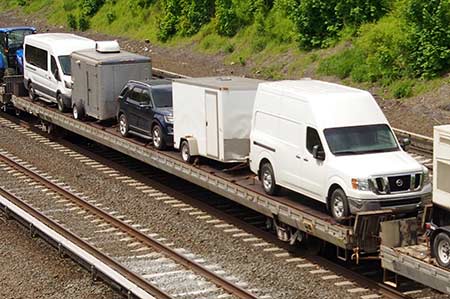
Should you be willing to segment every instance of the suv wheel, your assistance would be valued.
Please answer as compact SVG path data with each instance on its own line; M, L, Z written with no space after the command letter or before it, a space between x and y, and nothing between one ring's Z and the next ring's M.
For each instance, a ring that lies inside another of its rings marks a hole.
M57 106L59 111L62 112L66 112L67 108L64 103L62 97L60 93L58 93L56 97Z
M167 146L165 142L164 135L161 127L157 124L153 126L152 131L152 140L153 144L156 149L161 150L165 149Z
M449 235L443 232L442 232L438 234L434 240L433 245L433 250L437 261L439 265L446 268L450 268L450 239Z
M265 162L261 167L260 172L260 178L262 185L263 188L266 193L270 195L276 195L279 191L279 187L276 183L274 172L272 167L270 163L269 162Z
M330 201L330 211L333 218L339 222L342 222L347 219L350 215L350 213L348 201L347 197L345 193L342 189L338 188L338 189L334 190L331 196Z
M129 127L127 118L125 114L121 114L119 117L119 131L122 136L127 137L129 132Z
M181 142L180 150L181 156L183 161L190 164L193 162L193 158L190 153L189 143L185 140Z

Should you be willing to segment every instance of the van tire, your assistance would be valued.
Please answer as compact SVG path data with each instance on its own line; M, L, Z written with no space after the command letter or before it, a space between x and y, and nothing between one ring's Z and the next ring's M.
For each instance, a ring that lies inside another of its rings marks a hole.
M63 113L67 111L67 109L66 105L65 105L60 93L57 93L56 99L58 110Z
M448 234L444 232L440 232L434 239L433 244L433 252L437 262L439 265L445 268L450 268L450 238Z
M34 87L32 82L31 81L28 85L28 92L30 100L32 101L36 100L37 97L35 91Z
M189 144L186 140L183 140L181 143L180 147L180 151L182 159L185 162L191 164L193 163L193 158L190 153L190 149Z
M83 120L84 118L84 110L83 108L78 106L79 105L74 105L72 110L73 118L77 120Z
M332 192L330 199L330 204L329 206L330 212L332 216L336 221L341 222L347 220L350 215L350 211L349 206L348 199L345 193L341 188L338 188Z
M276 183L275 176L272 165L271 166L270 162L266 162L262 164L260 171L260 180L263 188L265 192L266 193L270 195L275 195L279 192L280 188Z
M119 130L120 134L124 137L127 137L129 134L129 127L127 118L125 114L123 113L119 115Z
M159 150L163 150L167 148L167 145L165 141L165 137L162 129L160 125L156 124L152 127L151 135L152 133L152 142L155 148Z

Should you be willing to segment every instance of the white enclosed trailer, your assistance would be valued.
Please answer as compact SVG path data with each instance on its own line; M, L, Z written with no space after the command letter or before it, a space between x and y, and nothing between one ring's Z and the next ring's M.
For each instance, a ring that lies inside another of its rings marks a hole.
M223 162L245 162L248 158L250 148L249 139L253 106L257 87L261 80L237 77L207 77L201 78L178 79L173 82L174 141L174 147L177 149L181 148L182 156L185 161L190 161L193 156L202 156Z

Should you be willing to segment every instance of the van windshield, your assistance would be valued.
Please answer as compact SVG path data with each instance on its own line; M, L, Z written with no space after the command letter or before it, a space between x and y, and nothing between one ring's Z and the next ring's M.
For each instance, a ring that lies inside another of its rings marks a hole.
M71 66L70 55L66 55L64 56L60 56L58 57L62 70L62 72L65 74L63 75L71 76Z
M334 155L354 155L371 153L384 152L398 151L399 147L389 126L385 124L380 124L376 125L372 125L348 127L334 128L325 129L324 134L329 147L331 151Z
M168 107L172 107L172 86L170 85L162 85L160 86L153 86L152 89L152 93L153 99L155 106L159 108Z

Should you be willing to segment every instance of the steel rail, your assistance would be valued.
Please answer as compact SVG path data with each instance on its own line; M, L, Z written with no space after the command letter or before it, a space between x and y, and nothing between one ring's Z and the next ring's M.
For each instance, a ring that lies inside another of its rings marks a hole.
M118 219L67 190L53 183L31 170L10 159L5 155L0 153L0 160L4 161L12 167L32 178L52 190L56 192L80 206L87 211L97 215L121 230L143 243L171 258L180 264L198 274L206 278L229 293L241 299L257 299L256 296L233 283L218 275L196 262L171 249L155 239L138 231L126 223ZM162 298L171 298L169 297L159 297Z
M0 195L51 229L76 245L125 277L130 281L151 295L159 299L174 299L172 297L153 285L149 283L142 278L130 271L92 246L80 238L46 216L37 210L28 205L23 201L8 191L0 187ZM5 161L2 156L1 159Z

